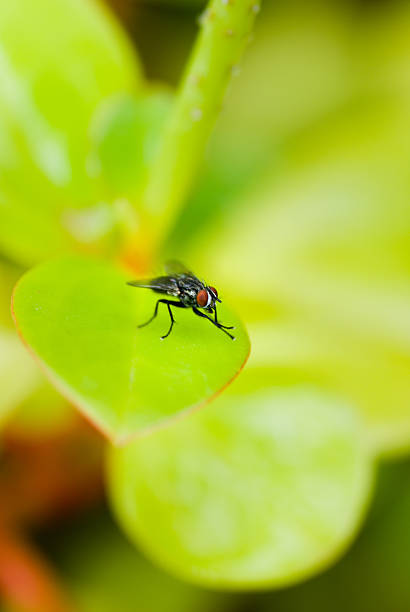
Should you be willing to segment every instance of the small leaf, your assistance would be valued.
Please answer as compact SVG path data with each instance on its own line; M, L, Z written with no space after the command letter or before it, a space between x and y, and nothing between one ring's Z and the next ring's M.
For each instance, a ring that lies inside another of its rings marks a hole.
M150 437L109 452L108 468L110 494L115 513L128 534L159 564L180 577L212 587L253 588L282 585L297 581L329 563L349 542L361 519L370 492L371 466L363 441L361 427L353 410L336 398L308 387L266 388L270 373L247 370L226 394L201 412Z
M195 317L191 310L175 309L176 323L171 335L162 342L160 338L169 328L169 315L165 305L161 304L156 320L140 330L137 326L151 317L158 296L147 290L126 286L127 276L115 267L92 259L70 257L48 262L28 272L17 285L14 294L14 316L22 337L44 364L51 379L60 391L74 403L113 440L120 442L185 410L199 405L217 393L233 379L242 367L249 352L249 339L238 318L222 304L219 316L222 322L235 326L236 343L206 320Z

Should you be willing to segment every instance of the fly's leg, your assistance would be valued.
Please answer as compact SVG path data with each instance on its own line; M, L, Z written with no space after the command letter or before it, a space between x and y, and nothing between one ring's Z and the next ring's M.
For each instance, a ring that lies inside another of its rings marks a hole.
M137 327L141 328L147 325L157 316L159 304L162 303L166 304L167 306L171 321L171 324L167 334L161 337L161 340L165 338L171 333L173 325L175 321L171 309L171 305L176 307L185 308L184 304L170 300L163 299L159 299L156 304L153 316L149 320L143 324L142 324Z
M223 326L219 323L197 309L197 308L193 307L192 309L193 311L196 315L207 319L214 325L219 329L229 336L232 340L235 340L235 337L225 330Z
M215 318L214 320L216 324L219 328L228 329L235 329L235 327L233 326L226 326L220 323L217 318L217 314L216 305L214 307Z
M143 324L138 325L138 328L140 328L144 327L154 320L153 319L157 316L158 312L158 308L160 303L163 303L167 301L165 300L159 299L156 304L155 308L154 313L150 319Z
M161 340L166 339L164 338L168 337L172 330L173 326L175 322L171 308L171 305L181 308L185 308L185 305L179 302L177 302L169 300L158 300L160 301L166 304L167 304L169 315L170 315L171 323L170 327L167 333L163 336L161 336Z
M169 316L170 314L171 323L170 327L167 333L163 336L161 336L161 340L166 339L164 338L168 337L172 330L175 320L173 316L169 302L164 300L164 303L166 303L168 308Z

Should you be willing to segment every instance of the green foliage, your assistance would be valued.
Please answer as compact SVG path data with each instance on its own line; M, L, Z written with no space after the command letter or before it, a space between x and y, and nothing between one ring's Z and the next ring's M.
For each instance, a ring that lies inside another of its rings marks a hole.
M410 191L407 174L408 145L402 142L402 130L410 125L409 116L394 105L385 103L377 107L363 104L333 117L292 142L288 149L280 176L268 176L246 194L246 202L221 220L211 236L209 232L197 238L189 256L199 260L206 249L206 260L232 294L238 294L245 285L248 293L242 303L248 318L254 320L258 339L257 356L274 364L293 363L293 367L303 367L353 401L366 419L369 438L377 453L393 452L409 446L410 418L408 407L410 396L410 362L409 289L410 260L408 256L407 238L410 221L408 202Z
M42 377L32 360L21 344L13 328L13 324L9 305L12 288L21 273L20 268L8 264L4 261L0 261L0 391L0 427L8 419L9 415L21 402L26 401L42 382Z
M20 0L0 6L0 254L14 263L0 263L0 424L15 410L12 431L37 438L70 426L73 410L44 380L10 328L9 293L22 267L59 255L27 272L15 288L14 313L20 334L59 391L121 448L108 448L108 488L114 512L127 533L156 563L186 580L221 589L263 588L293 583L325 567L345 549L358 528L370 496L374 455L406 449L410 446L409 383L409 156L408 77L402 79L409 55L409 11L396 9L380 46L381 13L375 21L368 49L362 43L360 18L351 19L351 6L317 0L314 11L300 2L276 2L268 6L243 71L232 90L195 192L186 199L203 159L203 150L258 8L257 3L213 0L201 20L201 30L177 95L143 81L136 58L121 30L98 3L88 0ZM154 599L153 610L172 604L179 610L212 609L171 578L161 578L133 555L131 548L102 530L87 548L73 581L76 597L85 610L126 608L124 593ZM164 342L159 339L169 327L168 311L161 305L157 319L141 330L137 326L151 317L157 295L124 284L139 272L125 273L126 266L148 273L168 250L216 284L224 301L219 312L223 322L236 325L236 342L189 311L177 310L174 331ZM228 390L224 388L241 371L249 352L248 334L229 304L236 303L247 321L253 343L252 366ZM381 79L373 79L376 64L381 66ZM87 600L85 581L95 589ZM112 551L114 567L105 563ZM151 50L161 48L154 36Z
M160 338L169 328L169 313L163 306L155 322L140 330L136 326L150 318L156 301L154 294L145 290L133 288L126 285L127 276L115 267L93 259L65 258L45 263L27 273L19 282L14 293L13 307L18 329L28 346L39 356L55 385L70 399L109 437L116 442L123 442L131 436L159 424L183 411L199 405L217 393L239 372L249 354L249 340L238 318L222 304L220 319L235 325L236 343L207 321L198 319L191 311L178 311L175 315L177 322L171 335L163 342Z
M211 0L199 20L200 31L189 60L172 110L164 128L158 154L152 165L143 198L144 206L150 213L151 228L154 243L157 248L162 244L180 210L196 176L203 159L203 152L220 109L227 87L245 48L250 39L255 17L261 8L257 0L248 0L237 2Z
M139 201L148 170L157 152L161 131L172 104L172 97L170 92L162 91L158 89L139 96L122 95L108 100L106 104L102 106L94 118L92 128L92 139L94 147L92 154L92 159L96 166L100 166L106 185L106 191L114 198L127 198L135 204Z
M141 84L140 71L132 51L123 34L96 3L79 0L40 0L34 3L29 0L20 0L10 3L2 3L0 9L0 35L2 42L0 60L0 245L3 252L26 266L50 255L102 240L112 229L114 222L107 210L98 167L93 166L90 156L90 121L101 103L112 95L137 91ZM81 223L78 219L79 208L93 223L91 235L76 230Z
M274 381L273 374L248 369L223 396L201 412L150 437L111 452L109 458L109 476L112 502L117 515L126 530L156 562L179 576L206 585L235 588L277 585L292 582L329 562L346 544L355 530L368 498L371 475L371 468L360 425L353 411L333 398L306 386L266 387L267 380Z
M394 462L382 466L373 507L362 533L348 554L333 568L321 575L292 589L254 597L249 609L261 612L329 612L345 612L348 607L351 612L380 611L401 612L410 608L410 586L407 578L410 567L410 535L408 527L408 520L410 509L410 494L409 487L410 465L408 459L399 463Z
M66 524L63 530L59 529L58 536L53 538L53 557L57 559L58 568L63 575L76 609L80 612L135 612L137 606L139 612L163 612L167 610L181 612L229 612L231 608L226 596L222 594L205 591L177 580L162 571L143 558L133 545L119 530L106 513L94 513L71 526Z

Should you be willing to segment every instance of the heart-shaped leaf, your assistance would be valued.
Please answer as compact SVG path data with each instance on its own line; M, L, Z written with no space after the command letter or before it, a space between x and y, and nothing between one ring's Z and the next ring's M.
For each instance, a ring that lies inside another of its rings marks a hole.
M111 497L116 515L127 532L157 562L180 577L213 587L243 588L279 585L294 582L330 562L349 541L359 522L370 491L371 466L363 440L361 427L353 410L338 399L311 388L301 387L266 388L269 372L254 372L248 369L229 391L201 412L150 437L110 452L108 466Z
M141 330L137 326L151 318L158 295L144 289L137 289L126 285L127 276L114 266L92 259L69 257L47 262L28 272L16 286L13 303L14 314L20 334L46 367L47 372L61 392L73 401L111 439L120 442L185 410L199 405L217 393L233 379L242 367L249 352L249 339L238 318L222 304L219 316L224 323L235 326L236 343L206 320L195 317L191 310L175 309L176 324L170 336L163 341L159 338L169 329L169 316L166 306L161 304L157 319Z

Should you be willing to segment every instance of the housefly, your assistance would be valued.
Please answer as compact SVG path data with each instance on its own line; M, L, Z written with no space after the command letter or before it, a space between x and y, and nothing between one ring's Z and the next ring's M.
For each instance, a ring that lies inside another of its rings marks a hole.
M154 278L148 279L130 281L126 284L136 287L152 289L155 293L171 296L179 300L162 299L158 299L152 317L144 323L138 326L139 328L146 326L157 316L160 302L167 306L171 323L168 332L161 339L168 337L172 330L175 321L171 307L184 308L192 308L193 312L198 316L207 319L215 326L226 334L233 340L236 338L226 330L235 328L232 326L225 326L218 321L217 314L216 303L221 301L215 288L199 280L195 275L179 262L171 261L166 264L165 269L165 275ZM209 317L204 311L214 314L214 318Z

